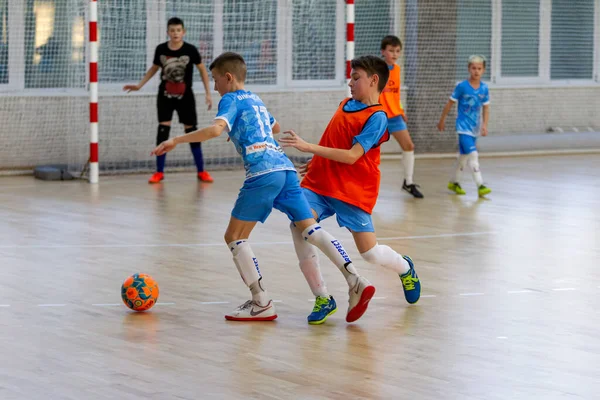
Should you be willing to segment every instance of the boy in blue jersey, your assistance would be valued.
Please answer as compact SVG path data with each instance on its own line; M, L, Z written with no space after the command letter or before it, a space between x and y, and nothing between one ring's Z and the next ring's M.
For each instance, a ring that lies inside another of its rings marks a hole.
M476 141L478 135L487 136L488 131L487 127L489 118L489 93L488 86L480 80L486 69L486 58L477 54L469 57L468 68L470 75L468 79L457 84L449 100L443 110L438 126L439 131L444 131L445 119L455 102L457 105L456 129L459 139L459 154L457 166L454 178L448 185L448 189L460 195L466 194L459 182L464 167L468 165L472 171L474 180L478 188L479 197L490 193L491 189L485 186L479 167L478 156Z
M216 137L226 131L243 159L246 172L246 179L233 209L230 221L224 237L240 275L252 293L252 298L224 317L228 320L243 321L268 321L277 318L274 306L265 289L257 260L248 243L249 236L258 221L264 222L273 208L283 211L295 225L305 241L319 248L355 286L350 288L348 315L354 316L351 322L361 317L366 310L365 306L374 294L375 288L364 278L359 276L343 246L314 220L311 209L302 192L294 166L271 135L280 131L279 125L270 114L262 101L257 95L245 90L246 64L239 54L228 52L222 54L213 61L210 67L215 83L215 88L222 97L218 107L218 113L212 125L197 131L165 141L154 150L153 154L160 155L172 150L178 144L188 142L202 142ZM317 304L308 319L310 324L323 323L337 308L334 298L328 295L327 304ZM318 276L310 277L325 287L320 271Z

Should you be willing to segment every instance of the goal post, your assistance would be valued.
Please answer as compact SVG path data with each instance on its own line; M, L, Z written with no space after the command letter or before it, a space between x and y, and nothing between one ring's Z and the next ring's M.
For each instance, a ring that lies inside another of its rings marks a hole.
M98 183L99 179L99 175L98 142L99 138L98 125L98 46L97 17L97 0L90 0L89 5L89 85L90 105L89 109L90 125L90 145L89 168L89 176L88 178L90 183Z
M151 64L156 46L167 40L167 19L176 16L185 21L186 33L184 40L198 48L206 67L222 51L238 52L247 60L247 88L258 94L284 129L294 129L310 142L317 142L341 100L349 95L350 60L356 56L380 54L380 40L391 33L402 39L401 70L401 95L416 153L455 153L454 110L447 118L446 133L439 133L436 127L441 111L457 82L468 78L467 59L472 54L483 54L488 60L484 81L489 85L491 98L490 137L481 139L482 149L489 143L501 143L504 151L586 148L600 148L600 113L595 112L600 106L600 3L596 0L452 0L0 0L0 116L4 127L0 133L0 175L30 170L37 165L68 165L69 172L79 177L84 169L90 182L98 182L99 175L153 171L157 162L149 155L157 136L156 97L161 76L157 75L137 93L125 93L122 86L139 82ZM206 170L243 168L234 146L221 137L202 144ZM213 110L206 110L204 89L198 72L194 70L194 89L199 127L212 123L220 97L211 87ZM190 147L180 146L166 156L166 172L195 170ZM174 113L170 136L182 135L185 131ZM382 146L382 153L401 153L399 145L392 140ZM302 156L291 149L288 154L294 159Z
M346 0L346 71L345 69L347 86L351 78L351 62L355 55L355 44L354 40L355 28L354 26L355 22L355 15L354 0ZM347 90L347 96L350 97L351 95L350 88L348 85Z

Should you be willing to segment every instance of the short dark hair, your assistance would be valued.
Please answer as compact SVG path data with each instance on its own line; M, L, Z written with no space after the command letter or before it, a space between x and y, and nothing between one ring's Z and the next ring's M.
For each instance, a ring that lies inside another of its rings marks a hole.
M175 25L181 25L183 29L184 28L185 28L183 20L177 17L173 17L169 19L167 25L167 30L170 26Z
M389 76L389 68L386 62L382 58L370 55L356 58L351 61L351 65L352 69L361 69L365 71L369 77L376 75L379 77L378 90L380 92L384 89L387 83Z
M239 81L244 82L246 78L246 73L247 71L246 64L243 58L240 54L232 52L223 53L213 60L209 67L209 71L215 69L221 74L230 73Z
M402 50L402 43L400 39L396 36L392 35L388 35L383 38L381 42L381 50L385 50L388 45L390 45L394 47L399 46Z

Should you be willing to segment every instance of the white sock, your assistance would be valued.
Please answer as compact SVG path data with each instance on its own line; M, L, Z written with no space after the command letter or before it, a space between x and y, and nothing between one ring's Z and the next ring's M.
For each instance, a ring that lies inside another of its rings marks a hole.
M299 262L300 268L312 292L315 297L329 297L328 291L320 270L318 254L315 247L302 238L302 233L292 223L290 226L295 249Z
M402 154L402 162L404 170L404 175L407 185L413 184L414 164L415 160L414 151L404 151Z
M325 283L321 274L318 262L314 259L306 259L299 262L300 269L304 276L312 292L315 297L324 297L329 298L330 296Z
M386 245L382 245L376 244L373 248L361 254L364 260L372 264L380 265L393 271L399 275L403 275L410 270L410 266L406 260L402 256Z
M476 171L478 172L473 172L473 178L478 188L482 185L483 185L483 180L482 175L480 171Z
M261 306L267 306L270 300L266 291L262 286L262 277L260 279L249 286L252 296L252 300L256 303Z
M455 183L459 183L461 176L462 178L462 173L467 162L468 155L463 154L459 154L457 161L457 164L453 182Z
M244 238L230 243L229 242L228 246L233 256L233 260L245 284L249 287L252 294L252 299L260 305L267 305L270 300L267 293L262 284L262 276L259 269L258 262L248 242Z
M311 244L317 247L340 269L350 286L354 285L358 279L359 275L354 267L350 258L340 242L327 232L321 228L319 224L314 224L306 228L302 233L302 237Z
M472 171L473 177L474 180L477 186L478 187L482 185L483 184L483 180L482 175L480 171L478 159L478 153L479 152L475 151L468 155L468 159L467 162Z

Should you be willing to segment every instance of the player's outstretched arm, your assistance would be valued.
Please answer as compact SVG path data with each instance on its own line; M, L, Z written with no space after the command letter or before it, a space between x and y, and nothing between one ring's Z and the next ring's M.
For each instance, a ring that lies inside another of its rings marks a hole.
M140 82L136 85L125 85L122 90L129 92L133 91L137 91L141 89L159 70L161 68L158 66L153 64L147 71L145 75Z
M364 150L361 144L357 143L353 145L351 149L345 149L331 148L309 143L305 141L292 130L283 132L289 136L279 138L279 143L281 143L282 147L293 147L302 152L310 153L335 161L347 164L353 164L364 154Z
M151 155L160 156L174 149L178 144L185 143L190 143L203 142L219 136L227 127L227 123L222 120L216 120L212 125L190 133L173 138L163 142L154 149L151 153Z
M452 100L448 100L448 101L444 108L441 116L437 126L440 132L444 131L445 127L445 121L446 117L450 111L454 103Z

